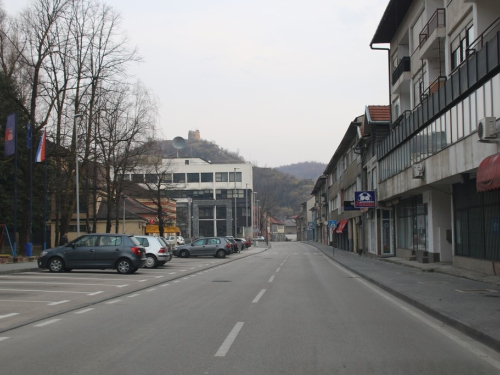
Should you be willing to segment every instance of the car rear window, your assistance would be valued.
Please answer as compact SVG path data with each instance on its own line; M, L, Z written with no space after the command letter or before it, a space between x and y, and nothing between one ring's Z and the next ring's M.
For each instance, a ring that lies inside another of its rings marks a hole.
M141 244L136 237L132 236L130 236L128 237L133 244L137 246L141 246Z
M168 245L165 240L164 238L159 237L158 239L161 245L164 246L168 246Z

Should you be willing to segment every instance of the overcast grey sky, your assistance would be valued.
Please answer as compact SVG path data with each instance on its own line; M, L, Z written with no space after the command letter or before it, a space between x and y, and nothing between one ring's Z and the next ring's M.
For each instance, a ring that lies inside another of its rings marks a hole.
M159 97L161 105L159 122L163 138L187 137L189 130L199 130L203 139L214 141L223 148L240 153L245 159L261 167L274 167L305 161L329 162L350 122L364 111L365 105L388 105L387 52L370 50L369 44L389 0L149 0L105 0L120 12L132 45L136 45L144 61L130 71ZM3 0L5 10L12 16L28 5L32 0Z

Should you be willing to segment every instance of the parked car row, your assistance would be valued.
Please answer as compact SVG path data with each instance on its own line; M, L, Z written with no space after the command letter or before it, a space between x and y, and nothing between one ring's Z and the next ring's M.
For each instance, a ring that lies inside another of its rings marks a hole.
M104 233L95 233L81 236L65 245L43 251L38 259L38 268L48 268L50 272L69 272L75 269L116 269L119 274L135 273L140 267L155 268L165 264L172 259L173 255L186 258L190 256L210 255L222 258L235 252L239 252L251 246L251 240L242 238L234 238L230 236L200 238L189 244L176 246L173 251L166 238L143 235L133 235ZM177 236L177 244L180 238L184 243L183 237Z
M244 249L250 247L251 243L247 239L235 238L231 236L223 236L219 237L205 237L197 239L192 242L185 245L178 246L174 248L173 253L175 256L180 257L187 258L191 256L212 256L222 258L234 253L239 252Z

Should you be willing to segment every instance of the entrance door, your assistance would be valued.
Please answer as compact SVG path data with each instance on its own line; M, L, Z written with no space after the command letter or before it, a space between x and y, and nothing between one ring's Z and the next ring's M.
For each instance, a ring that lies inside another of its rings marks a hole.
M380 233L382 254L390 255L394 254L393 237L394 230L393 229L393 225L392 210L387 210L381 209L381 220Z

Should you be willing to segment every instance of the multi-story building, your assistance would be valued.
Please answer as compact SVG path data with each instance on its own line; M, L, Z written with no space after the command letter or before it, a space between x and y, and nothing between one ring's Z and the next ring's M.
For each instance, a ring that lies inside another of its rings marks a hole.
M300 205L300 213L296 219L297 237L297 241L310 241L315 239L314 232L315 225L312 216L312 210L315 204L315 197L311 197Z
M198 158L163 158L160 166L155 166L156 171L161 170L165 185L165 194L168 198L176 200L177 213L176 211L177 225L184 236L188 237L232 235L236 237L252 237L253 209L253 180L252 165L248 163L228 164L217 164ZM150 181L155 181L155 173L146 165L141 165L124 178L140 184Z
M376 147L379 168L378 203L392 211L390 221L396 230L389 232L397 256L424 262L452 261L454 265L490 273L500 271L500 227L499 162L500 74L500 2L473 0L390 0L371 42L372 47L379 44L389 44L391 127L389 136Z

